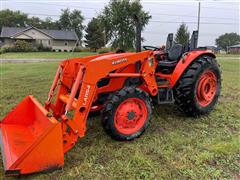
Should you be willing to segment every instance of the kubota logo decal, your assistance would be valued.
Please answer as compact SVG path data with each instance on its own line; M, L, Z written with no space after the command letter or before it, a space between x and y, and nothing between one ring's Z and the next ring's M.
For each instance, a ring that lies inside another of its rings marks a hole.
M115 65L129 61L126 59L128 58L122 58L124 59L120 59L112 62L112 65Z
M87 103L90 90L91 86L90 88L90 85L87 85L86 89L83 100L83 105L85 106Z

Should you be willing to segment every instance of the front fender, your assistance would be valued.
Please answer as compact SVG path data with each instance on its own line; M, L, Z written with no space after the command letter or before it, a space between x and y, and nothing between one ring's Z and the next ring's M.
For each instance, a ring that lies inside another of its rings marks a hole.
M215 58L217 57L210 51L208 50L201 50L199 51L193 51L189 52L182 58L181 59L176 66L172 74L170 81L170 86L171 88L174 87L174 86L185 70L192 62L200 56L205 55Z

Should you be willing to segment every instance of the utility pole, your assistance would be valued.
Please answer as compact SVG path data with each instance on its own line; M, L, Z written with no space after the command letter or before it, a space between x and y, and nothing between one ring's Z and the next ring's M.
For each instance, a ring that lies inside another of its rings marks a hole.
M199 35L200 22L200 14L201 4L199 0L198 11L198 20L197 29Z

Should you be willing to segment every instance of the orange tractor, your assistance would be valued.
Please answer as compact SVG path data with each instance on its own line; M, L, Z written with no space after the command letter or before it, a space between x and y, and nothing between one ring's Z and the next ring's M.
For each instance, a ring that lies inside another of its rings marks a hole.
M76 58L62 61L58 68L44 107L32 96L28 96L9 113L0 123L0 133L1 147L4 167L6 175L14 175L25 174L62 167L64 163L64 154L74 146L78 139L84 137L87 130L86 123L90 113L102 112L102 124L105 131L113 138L117 140L132 140L142 135L149 125L152 117L152 107L161 104L174 102L180 110L189 116L197 116L209 113L214 107L219 97L221 86L220 70L213 53L205 48L196 48L197 32L194 32L188 47L173 43L172 34L169 35L165 50L149 46L144 46L145 51L139 52L125 52L121 51L80 58Z

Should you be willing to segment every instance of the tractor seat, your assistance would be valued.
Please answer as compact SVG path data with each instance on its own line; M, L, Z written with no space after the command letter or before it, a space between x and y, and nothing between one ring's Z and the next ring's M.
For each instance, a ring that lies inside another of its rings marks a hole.
M182 45L180 44L174 44L169 50L167 53L167 58L164 60L158 62L158 65L161 66L168 67L172 67L176 65L180 59L183 53L184 49Z
M174 69L181 57L184 51L184 49L182 45L180 44L174 44L169 50L166 54L166 58L164 60L160 59L159 58L158 65L156 71L159 72L161 72L165 74L169 74L173 72ZM159 56L161 55L157 56L155 57L161 57Z
M175 44L169 49L168 54L168 61L178 61L182 55L184 50L183 45L179 44Z

